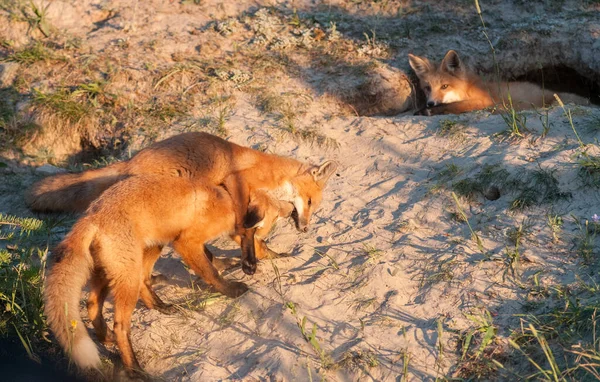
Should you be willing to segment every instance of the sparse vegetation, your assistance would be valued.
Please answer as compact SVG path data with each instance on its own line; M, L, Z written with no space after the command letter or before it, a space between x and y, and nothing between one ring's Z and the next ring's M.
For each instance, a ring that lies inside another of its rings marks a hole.
M42 61L46 61L56 58L55 54L42 43L40 42L34 42L32 44L10 54L8 56L5 60L10 62L14 62L25 65L31 65L37 62Z
M42 294L45 266L53 226L47 222L32 218L23 218L0 214L0 305L2 309L0 316L0 337L5 338L11 336L18 337L31 359L39 361L38 351L49 346L45 341L47 334L47 329L43 312L43 303Z
M510 100L498 110L411 120L417 101L403 55L409 51L433 57L457 43L466 62L483 74L521 76L531 62L522 51L532 46L548 50L548 57L534 55L537 67L548 67L548 59L560 61L561 39L573 35L572 20L586 37L576 44L588 50L598 5L548 1L535 7L544 10L549 22L518 20L521 12L531 19L526 1L514 0L517 30L497 21L491 30L482 17L503 10L503 2L445 3L362 1L258 7L222 2L187 0L170 3L164 15L155 2L112 9L109 3L90 9L42 1L0 0L0 213L0 336L21 345L31 359L58 358L43 319L41 294L46 257L51 255L51 245L67 232L70 222L28 217L21 194L48 169L32 170L46 162L74 171L102 167L129 156L153 142L181 132L205 131L256 149L316 162L327 156L340 161L340 180L328 187L308 233L298 235L287 225L278 243L294 256L261 261L249 294L233 302L173 272L169 286L157 290L175 298L177 313L169 317L137 306L133 338L155 352L140 361L156 370L157 378L204 378L193 373L219 371L233 379L279 378L281 374L309 380L347 379L452 380L534 380L583 381L600 379L600 343L597 336L599 230L600 149L597 139L600 118L596 107L559 106L522 111ZM492 50L483 56L479 44L463 44L465 30L481 34ZM588 71L594 70L585 59L574 47L569 59ZM227 277L242 277L239 269L226 269ZM239 367L228 362L234 357L244 357ZM543 43L550 34L553 46ZM109 324L113 309L107 304ZM148 29L142 20L154 20ZM65 19L52 19L62 11Z
M464 141L466 137L464 132L465 126L458 122L454 120L445 119L440 121L440 127L438 131L438 134L443 137L447 138L453 142L460 143Z
M488 256L483 245L483 242L480 237L473 229L467 217L465 212L460 203L459 199L453 191L452 196L456 205L458 215L467 225L471 234L471 238L476 245L479 251L483 256L487 258Z

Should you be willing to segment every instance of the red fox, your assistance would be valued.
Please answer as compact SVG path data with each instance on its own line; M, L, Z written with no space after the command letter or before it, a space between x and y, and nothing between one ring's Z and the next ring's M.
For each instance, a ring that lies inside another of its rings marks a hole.
M141 371L132 348L129 336L131 315L140 294L147 307L168 308L151 289L150 274L162 246L170 243L192 270L216 290L230 297L236 297L248 290L244 283L223 280L203 250L205 242L225 232L233 232L236 225L235 203L224 187L207 186L204 182L183 177L147 174L127 178L107 189L75 224L71 231L53 252L54 262L46 279L44 292L45 312L49 326L62 346L80 369L99 367L100 360L97 349L80 318L79 305L82 289L90 277L92 286L88 304L88 312L99 340L104 342L111 341L113 336L107 329L102 313L102 305L110 289L114 296L114 336L124 364L130 374ZM256 237L262 237L279 216L289 216L293 208L289 203L275 201L259 191L252 194L247 216L243 224L247 228L257 229Z
M439 66L434 65L426 58L409 54L409 63L417 75L421 87L427 98L426 108L419 110L415 114L422 115L457 114L486 108L494 106L512 108L519 110L530 108L548 106L555 101L552 91L543 89L536 84L525 82L517 82L485 83L475 74L467 70L455 50L449 50ZM589 104L589 100L571 93L557 93L563 102L585 105Z
M90 170L75 174L64 174L48 177L36 183L26 194L25 199L30 208L35 211L66 211L81 212L105 190L113 184L132 175L145 174L162 174L187 177L191 179L205 179L206 183L216 186L223 185L231 195L236 205L237 223L242 222L248 205L248 196L253 190L262 189L279 191L279 199L292 202L295 207L293 215L297 230L306 231L311 215L318 207L321 201L323 188L337 167L337 162L327 161L318 166L308 165L293 159L265 153L238 145L206 133L192 132L177 135L154 144L141 151L128 161L115 163L101 169ZM171 187L166 181L162 187Z

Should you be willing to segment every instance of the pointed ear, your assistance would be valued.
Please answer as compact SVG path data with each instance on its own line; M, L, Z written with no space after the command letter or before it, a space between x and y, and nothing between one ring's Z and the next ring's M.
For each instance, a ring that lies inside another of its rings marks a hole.
M290 217L294 209L294 207L293 203L289 202L280 201L279 210L279 217L286 218Z
M456 76L463 74L464 70L464 67L456 51L452 50L449 50L442 61L441 66L442 70L447 72Z
M265 212L263 208L262 208L257 204L253 204L252 201L248 207L246 215L244 216L243 227L247 229L253 228L257 226L258 224L262 222L265 216Z
M423 57L416 56L409 53L408 55L409 59L409 63L411 67L415 72L418 77L420 78L425 74L431 71L433 71L433 67L428 59Z
M310 172L314 179L318 183L325 184L331 175L334 173L338 166L338 163L334 161L327 161L320 165L321 166L311 168Z

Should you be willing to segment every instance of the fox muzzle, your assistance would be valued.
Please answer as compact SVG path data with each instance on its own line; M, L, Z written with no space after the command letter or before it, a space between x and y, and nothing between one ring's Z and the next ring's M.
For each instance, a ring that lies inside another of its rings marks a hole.
M244 273L248 275L252 275L256 272L257 266L257 261L255 249L255 244L254 237L256 232L256 228L252 228L245 230L241 236L242 262L242 269Z

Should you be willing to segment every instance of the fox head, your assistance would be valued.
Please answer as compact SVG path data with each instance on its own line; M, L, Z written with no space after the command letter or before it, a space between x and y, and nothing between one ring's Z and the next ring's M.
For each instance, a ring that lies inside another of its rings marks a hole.
M247 214L244 220L244 228L257 228L255 235L260 238L266 237L273 225L281 218L288 218L291 216L295 206L290 202L278 200L274 199L265 192L259 190L252 195Z
M426 58L409 54L409 63L419 79L420 86L424 92L427 98L427 107L431 107L439 105L462 101L468 98L467 91L468 85L467 72L458 55L454 50L449 50L446 54L440 65L437 67Z
M338 164L334 161L327 161L318 166L311 166L291 180L291 184L293 188L293 198L292 202L294 206L292 214L297 229L302 232L306 232L312 213L317 210L321 202L323 190L328 180L337 168Z
M254 239L255 236L260 238L265 236L277 220L281 217L289 217L295 207L290 203L272 199L266 193L258 191L254 193L251 197L243 223L245 230L241 236L242 258L242 271L250 276L256 272L257 264L256 250Z

